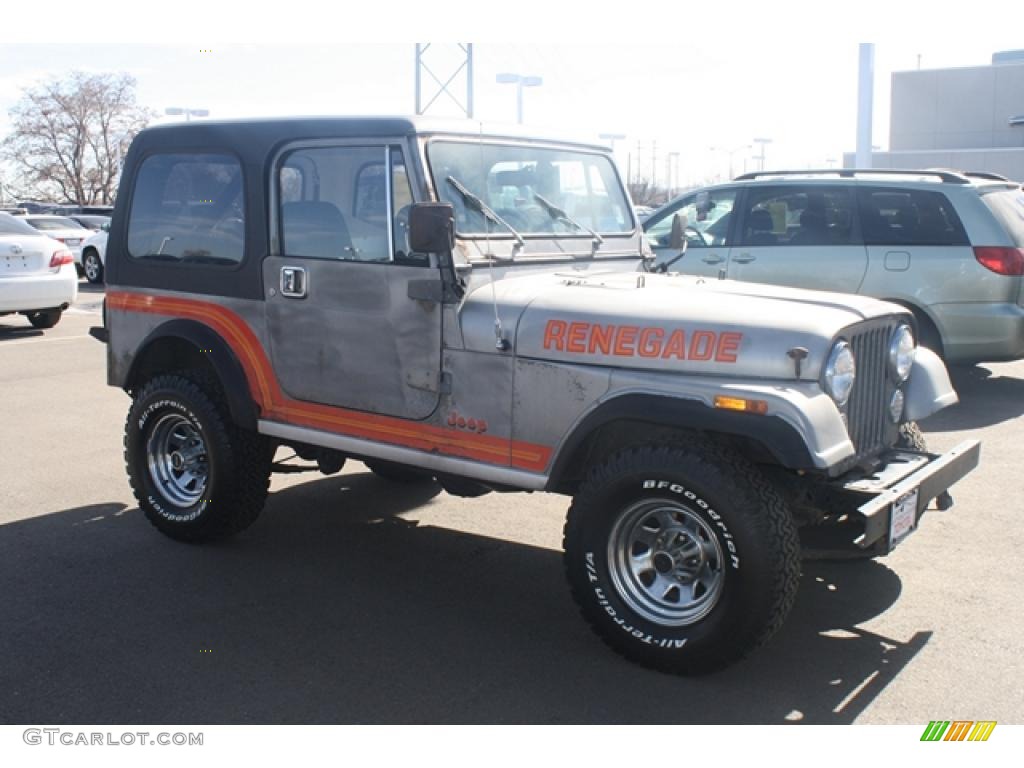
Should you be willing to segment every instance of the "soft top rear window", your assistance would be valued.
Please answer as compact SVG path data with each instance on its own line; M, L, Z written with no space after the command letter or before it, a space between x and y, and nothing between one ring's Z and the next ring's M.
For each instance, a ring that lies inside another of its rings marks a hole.
M999 222L1017 247L1024 247L1024 189L1018 188L1014 190L1004 190L983 194L982 199Z
M158 261L234 265L243 259L245 226L243 174L240 163L233 155L214 153L176 153L151 155L142 162L135 184L128 225L128 252L134 258Z

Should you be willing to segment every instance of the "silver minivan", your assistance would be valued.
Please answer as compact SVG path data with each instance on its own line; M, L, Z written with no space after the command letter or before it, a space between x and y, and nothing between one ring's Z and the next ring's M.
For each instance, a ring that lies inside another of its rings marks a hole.
M650 244L662 262L679 255L671 246L671 230L679 213L689 250L673 269L693 274L873 296L906 306L915 313L921 343L938 351L951 364L1024 358L1024 193L1020 185L990 174L969 174L946 171L839 170L750 173L732 182L692 191L662 207L643 223Z

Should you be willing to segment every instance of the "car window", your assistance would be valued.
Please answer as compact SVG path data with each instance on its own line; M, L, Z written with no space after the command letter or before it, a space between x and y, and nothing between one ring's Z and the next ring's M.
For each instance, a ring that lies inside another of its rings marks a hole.
M393 260L389 249L390 209L393 204L387 195L389 180L385 170L389 162L389 148L382 146L363 147L338 146L302 148L291 151L282 156L278 174L282 252L291 256L357 261L386 262Z
M53 216L55 217L35 218L26 220L34 228L41 231L52 231L70 229L85 229L79 223L69 218Z
M956 211L946 196L940 192L926 190L866 187L858 189L858 205L864 242L869 245L968 245L968 238Z
M854 242L851 193L849 189L816 185L750 187L747 193L739 244L747 246L775 245L802 246L847 245Z
M736 190L732 189L706 190L683 198L676 204L662 211L657 220L651 220L645 227L647 237L652 247L661 248L670 246L671 233L673 218L676 213L683 214L686 218L687 227L686 234L688 247L710 247L727 245L729 224L736 197Z
M136 180L128 221L128 252L134 258L166 261L233 265L243 260L245 224L243 176L240 163L235 157L225 154L199 154L177 153L153 155L142 161Z
M35 237L40 236L38 231L31 227L22 219L17 218L9 214L0 212L0 235L27 235Z
M1020 188L1014 190L1006 190L984 194L982 200L1000 223L1016 246L1024 248L1024 190Z

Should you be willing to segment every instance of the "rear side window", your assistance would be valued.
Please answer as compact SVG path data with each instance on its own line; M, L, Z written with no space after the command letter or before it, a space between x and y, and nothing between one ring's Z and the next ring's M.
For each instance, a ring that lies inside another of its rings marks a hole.
M133 258L174 262L234 265L243 260L245 224L243 177L239 160L228 154L181 154L151 155L143 161L137 176L128 222L128 251Z
M1024 248L1024 190L1018 189L995 192L983 195L982 199L1010 237L1015 246Z
M39 236L39 232L27 224L24 220L16 218L6 213L0 212L0 235L18 235Z
M940 192L921 190L903 190L892 188L861 188L857 191L862 233L866 245L968 245L968 238L960 220L951 202Z

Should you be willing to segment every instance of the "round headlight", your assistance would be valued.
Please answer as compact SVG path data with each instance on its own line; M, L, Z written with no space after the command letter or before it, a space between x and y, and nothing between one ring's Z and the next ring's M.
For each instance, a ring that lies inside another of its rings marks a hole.
M916 350L916 343L910 327L906 325L901 325L895 330L890 344L889 355L890 372L897 382L903 382L908 378L915 358Z
M854 355L848 343L840 340L833 348L826 365L825 374L825 386L828 393L840 407L845 405L849 398L853 387L856 374L856 367Z

